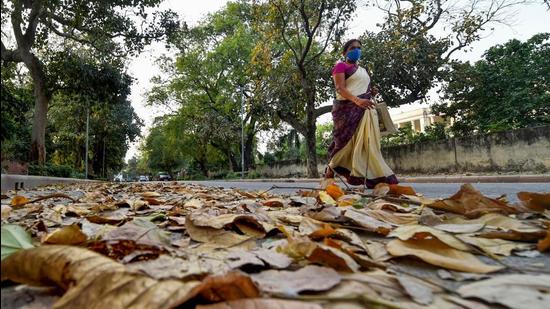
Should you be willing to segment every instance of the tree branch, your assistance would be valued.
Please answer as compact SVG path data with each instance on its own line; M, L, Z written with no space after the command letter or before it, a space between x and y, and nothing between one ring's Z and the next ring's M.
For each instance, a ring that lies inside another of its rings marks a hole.
M5 46L5 45L2 40L1 45L1 59L7 62L21 62L23 61L19 52L19 50L8 50Z
M42 9L42 0L35 0L32 2L32 6L31 11L29 15L29 20L28 25L26 31L24 35L25 39L25 41L30 43L31 46L34 41L37 27L41 13Z
M314 110L314 117L315 119L324 114L328 113L332 111L333 105L325 105L327 106L322 106Z

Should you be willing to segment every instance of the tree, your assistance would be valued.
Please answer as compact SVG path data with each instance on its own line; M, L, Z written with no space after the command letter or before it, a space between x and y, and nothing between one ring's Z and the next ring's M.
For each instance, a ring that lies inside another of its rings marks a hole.
M456 135L468 135L472 133L485 133L533 126L550 124L550 33L542 33L534 36L525 42L512 40L504 44L491 47L484 55L484 59L478 61L474 64L466 63L455 63L443 91L446 102L433 107L434 112L439 113L446 117L454 117L455 121L451 129Z
M32 79L35 102L31 144L31 159L42 163L46 160L45 139L48 106L54 92L50 84L56 80L45 68L44 57L50 53L52 44L61 41L67 42L65 47L71 49L75 48L93 49L100 59L108 59L114 57L123 57L140 51L144 45L169 33L177 26L174 13L170 11L153 13L153 20L144 27L143 23L148 15L147 9L158 6L161 0L143 1L117 0L113 1L91 1L77 0L65 1L21 0L3 1L1 2L2 26L1 59L7 63L11 62L24 63ZM4 36L16 39L14 48L4 41ZM3 32L8 28L8 17L11 25L12 35Z
M413 1L385 0L377 3L379 8L385 12L386 16L379 32L366 31L362 38L366 58L374 82L381 90L381 96L388 105L394 107L425 99L429 90L442 80L445 70L455 53L466 48L481 38L482 31L496 23L506 24L509 17L509 9L519 4L528 2L523 0L470 0L462 2L447 0L417 0ZM449 35L435 36L434 30L443 28Z
M250 26L252 5L242 2L230 2L223 9L208 16L195 27L181 29L179 39L175 44L179 51L175 62L163 58L159 59L166 74L171 76L166 81L158 77L154 80L156 86L149 94L148 99L151 104L160 105L168 105L179 110L179 119L189 121L189 126L196 129L194 133L202 136L205 144L200 146L205 152L208 147L214 147L226 156L229 168L235 171L241 169L241 117L244 117L244 158L245 170L254 166L255 136L259 129L266 127L268 118L265 112L265 103L257 99L258 88L262 85L253 77L254 73L251 69L251 54L259 37ZM201 170L205 172L206 164L200 159ZM245 108L241 116L241 101L245 100ZM198 124L197 119L207 121ZM210 132L204 136L199 132ZM209 115L203 119L201 115ZM196 113L192 117L190 112Z
M260 41L256 51L257 70L272 75L267 96L271 97L271 101L277 115L305 137L307 153L308 177L318 177L315 133L316 129L316 119L324 113L330 112L331 107L318 107L328 99L328 94L332 93L331 86L330 70L338 53L338 49L333 49L334 44L338 43L356 7L354 1L336 0L327 1L299 0L284 1L280 0L272 0L258 7L257 27L262 31L264 39ZM268 12L266 19L264 11Z

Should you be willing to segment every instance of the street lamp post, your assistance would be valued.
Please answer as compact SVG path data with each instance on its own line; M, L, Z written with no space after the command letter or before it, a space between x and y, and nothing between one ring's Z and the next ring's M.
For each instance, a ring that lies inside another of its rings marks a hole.
M245 164L244 151L244 108L245 100L244 91L244 87L242 87L241 90L241 168L241 179L245 178L244 177Z
M88 156L89 138L89 102L87 105L86 130L86 136L85 155L85 179L88 179Z

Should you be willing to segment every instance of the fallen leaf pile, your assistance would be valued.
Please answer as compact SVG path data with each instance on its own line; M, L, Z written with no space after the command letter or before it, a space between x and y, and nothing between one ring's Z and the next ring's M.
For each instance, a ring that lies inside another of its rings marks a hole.
M471 185L463 185L459 192L446 199L432 200L424 197L411 187L380 184L369 194L359 190L344 190L335 183L324 183L321 190L301 191L293 197L172 182L119 184L94 183L44 187L29 191L9 192L2 200L2 280L32 286L57 287L50 291L50 306L58 308L235 308L489 308L496 305L514 308L543 308L550 303L550 226L549 193L518 193L519 204L511 204L503 197L496 199L485 197ZM11 291L4 282L1 294Z

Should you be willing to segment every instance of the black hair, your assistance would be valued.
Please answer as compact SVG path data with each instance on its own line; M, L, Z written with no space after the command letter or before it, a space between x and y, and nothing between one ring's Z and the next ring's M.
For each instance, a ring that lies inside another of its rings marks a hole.
M361 46L362 44L362 42L360 40L356 39L350 39L352 40L348 40L343 46L343 51L341 52L345 53L350 46L355 42L358 42Z

